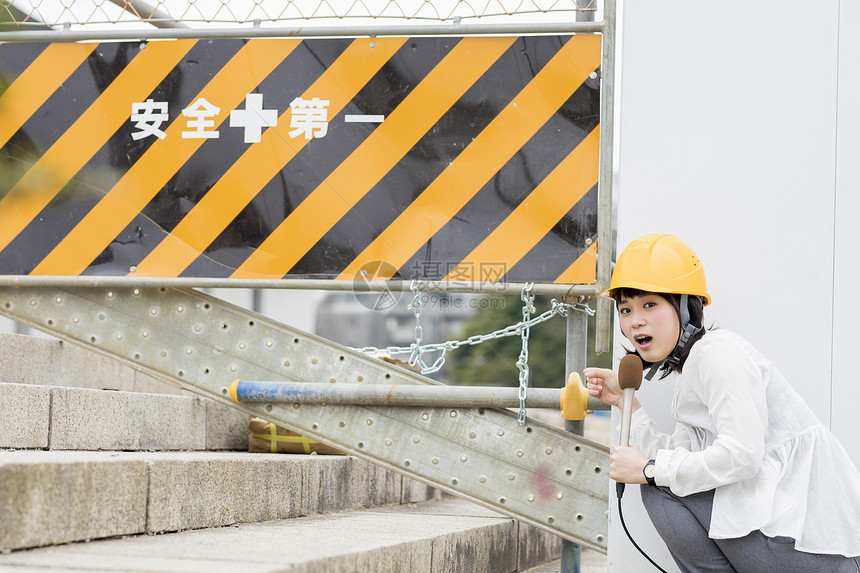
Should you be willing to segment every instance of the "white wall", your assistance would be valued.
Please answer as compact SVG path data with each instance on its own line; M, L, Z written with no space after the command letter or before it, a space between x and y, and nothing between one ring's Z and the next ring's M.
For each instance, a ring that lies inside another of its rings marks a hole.
M851 312L860 284L860 270L857 263L860 244L860 225L856 222L860 210L860 125L860 110L857 105L857 95L860 91L860 3L843 1L839 7L838 129L837 133L836 172L833 295L832 315L833 319L831 421L831 428L849 452L855 464L860 468L860 440L857 436L859 427L855 405L860 394L860 369L854 367L853 354L858 351L855 338L858 330L856 315Z
M860 180L860 116L854 106L860 83L860 4L835 0L825 0L812 6L800 0L730 4L668 0L658 4L635 1L622 3L616 174L619 252L632 239L649 232L673 233L692 246L703 260L713 304L706 310L706 322L739 332L773 360L827 426L831 426L856 463L860 462L860 445L850 406L860 395L850 363L852 349L851 286L860 284L854 248L860 243L860 230L851 221L860 210L856 189ZM653 530L634 492L623 499L628 526L664 567L674 565ZM612 572L652 570L630 545L614 515L610 537L610 563ZM672 388L655 380L640 390L640 398L667 429L673 426L668 406Z

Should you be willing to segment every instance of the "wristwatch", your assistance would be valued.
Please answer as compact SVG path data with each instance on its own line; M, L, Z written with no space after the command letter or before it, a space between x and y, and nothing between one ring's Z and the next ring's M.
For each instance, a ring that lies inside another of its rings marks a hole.
M655 460L651 458L646 464L643 469L643 473L645 478L648 485L652 486L656 486L655 477Z

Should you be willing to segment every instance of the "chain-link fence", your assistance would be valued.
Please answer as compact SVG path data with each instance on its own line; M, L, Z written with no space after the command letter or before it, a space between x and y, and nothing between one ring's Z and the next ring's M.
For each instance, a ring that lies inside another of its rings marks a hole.
M395 23L454 23L462 21L484 22L527 18L533 21L567 21L590 19L600 9L596 0L147 0L0 0L0 22L5 31L51 29L82 30L109 27L124 29L135 29L188 27L195 28L235 26L281 27L301 24L362 23L374 22L379 25Z

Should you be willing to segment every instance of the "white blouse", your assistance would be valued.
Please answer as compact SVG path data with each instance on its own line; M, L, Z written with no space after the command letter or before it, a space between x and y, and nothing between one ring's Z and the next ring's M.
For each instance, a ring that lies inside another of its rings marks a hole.
M715 489L709 536L716 539L742 537L755 529L770 537L787 536L796 539L795 548L804 552L860 556L860 475L840 443L819 421L778 370L747 341L726 329L707 332L692 348L681 373L675 380L672 410L677 423L672 435L660 433L643 408L632 415L630 444L637 444L648 458L655 458L655 479L658 486L668 486L676 495L683 496Z

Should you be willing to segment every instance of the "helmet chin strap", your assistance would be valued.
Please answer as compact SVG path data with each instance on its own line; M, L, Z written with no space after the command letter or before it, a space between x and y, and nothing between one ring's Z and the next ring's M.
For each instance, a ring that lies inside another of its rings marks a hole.
M665 361L665 359L660 361L652 364L648 371L645 375L645 380L650 381Z
M650 381L665 361L672 365L678 365L680 361L680 357L681 353L693 336L702 330L702 327L693 326L690 322L690 315L688 305L689 296L682 293L680 303L680 320L683 330L678 343L670 355L666 358L652 365L645 376L646 380Z

